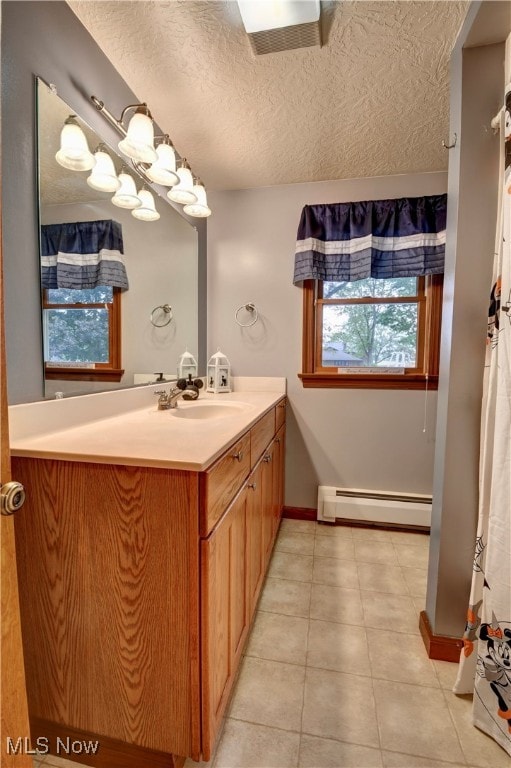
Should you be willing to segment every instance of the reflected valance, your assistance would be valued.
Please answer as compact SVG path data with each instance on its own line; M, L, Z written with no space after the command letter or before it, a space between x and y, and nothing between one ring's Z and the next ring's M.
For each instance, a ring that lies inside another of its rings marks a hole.
M293 283L308 279L331 281L354 281L370 277L376 278L409 277L441 273L444 269L447 194L419 197L330 204L308 205L303 208L297 236L294 277Z
M128 289L128 281L123 259L123 241L121 224L112 220L99 220L95 221L41 225L41 263L42 287L49 289L88 289L106 285L124 289Z

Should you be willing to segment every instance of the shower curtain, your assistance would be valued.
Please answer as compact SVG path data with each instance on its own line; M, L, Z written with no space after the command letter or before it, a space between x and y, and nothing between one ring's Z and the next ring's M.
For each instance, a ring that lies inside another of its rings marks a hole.
M499 184L499 206L494 265L490 302L482 411L479 502L479 517L474 559L472 584L459 671L454 690L458 694L473 693L473 721L476 726L493 738L511 755L511 84L505 88L505 105L500 117L501 169ZM510 38L506 46L506 73L510 72Z

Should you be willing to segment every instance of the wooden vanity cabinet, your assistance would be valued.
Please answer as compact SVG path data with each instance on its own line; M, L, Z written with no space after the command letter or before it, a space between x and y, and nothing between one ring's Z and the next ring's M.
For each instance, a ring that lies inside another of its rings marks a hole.
M284 425L275 437L276 408L260 420L250 432L251 446L251 462L257 462L232 503L208 537L201 541L202 627L202 694L203 698L202 719L202 752L204 760L209 760L236 675L244 642L253 617L279 525L282 512L283 472L283 449Z
M201 541L202 629L202 679L203 727L202 750L204 759L209 760L215 739L232 686L247 632L249 616L247 582L247 503L248 489L244 487L208 538Z
M183 757L210 759L256 606L282 512L284 431L278 405L265 414L205 472L13 457L13 471L28 490L24 510L15 520L17 556L23 636L32 737L50 737L54 753L56 739L100 740L100 752L87 760L91 765L118 768L145 765L179 768Z

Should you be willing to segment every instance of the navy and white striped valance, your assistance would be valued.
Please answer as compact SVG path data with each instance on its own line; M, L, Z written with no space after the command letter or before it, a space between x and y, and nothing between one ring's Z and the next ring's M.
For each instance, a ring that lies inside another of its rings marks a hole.
M123 242L121 225L113 220L99 220L95 221L42 225L41 229L41 263L42 287L49 289L89 289L104 285L128 289L128 280L123 260Z
M447 194L419 197L332 204L308 205L303 208L297 236L294 277L294 283L307 279L330 281L354 281L370 277L376 278L409 277L440 273L444 271Z

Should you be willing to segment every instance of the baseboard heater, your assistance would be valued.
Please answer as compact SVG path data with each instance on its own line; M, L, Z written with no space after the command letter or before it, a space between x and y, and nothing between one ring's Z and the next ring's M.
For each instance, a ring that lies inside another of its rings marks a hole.
M318 495L317 520L324 522L334 522L338 520L365 523L430 527L431 521L431 513L432 497L425 495L384 492L356 489L345 489L319 485Z

